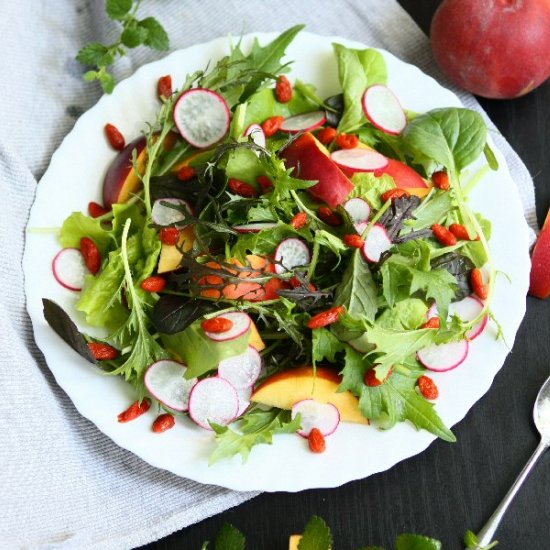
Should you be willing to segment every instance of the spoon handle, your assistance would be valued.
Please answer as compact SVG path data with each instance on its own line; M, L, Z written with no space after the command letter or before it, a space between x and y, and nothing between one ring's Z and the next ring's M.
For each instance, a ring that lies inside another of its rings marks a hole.
M548 448L548 441L541 441L519 475L509 490L492 515L478 534L478 547L482 548L490 544L501 520L516 494L542 454Z

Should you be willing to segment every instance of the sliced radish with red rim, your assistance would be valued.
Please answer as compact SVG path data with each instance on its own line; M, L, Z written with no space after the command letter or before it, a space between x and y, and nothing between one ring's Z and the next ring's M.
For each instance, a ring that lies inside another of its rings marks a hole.
M308 247L302 240L295 238L289 238L282 241L278 246L275 253L275 270L277 274L281 274L296 267L308 265L311 260L311 255Z
M220 425L227 425L238 415L239 407L239 398L236 390L230 383L223 379L218 377L210 377L197 382L191 391L189 398L189 414L192 420L200 426L208 430L212 430L209 421Z
M368 225L368 222L366 221L364 222L356 223L354 224L354 228L359 235L362 235L363 231L364 232Z
M257 233L267 229L272 229L277 226L277 222L255 222L257 223L243 224L233 226L234 230L240 233Z
M374 126L387 133L394 135L398 135L403 131L407 124L407 120L406 115L398 99L393 92L387 86L378 84L367 88L362 99L363 110L367 118Z
M468 341L462 340L460 341L441 344L434 344L417 352L418 360L429 370L437 372L443 372L451 370L457 367L463 363L468 355L469 347Z
M296 432L300 435L307 438L313 428L318 428L325 437L331 434L337 429L340 422L340 414L338 408L330 403L322 403L312 399L305 399L294 404L291 413L292 420L300 413L300 418L301 428Z
M370 262L378 262L382 254L390 249L392 245L392 241L383 225L379 224L375 224L370 230L366 237L365 242L361 250L365 259Z
M312 111L314 112L305 113L286 118L282 124L280 129L281 131L293 134L300 132L308 132L316 130L325 124L326 120L326 111Z
M218 366L218 375L222 378L228 381L237 389L241 389L250 388L255 383L259 376L262 368L262 359L258 351L249 345L245 353L222 360Z
M251 124L246 130L244 134L245 137L250 137L253 142L257 145L261 147L265 148L266 144L266 137L264 132L261 126L257 124Z
M79 291L83 288L86 277L90 272L87 267L83 256L79 249L75 248L65 248L56 254L52 263L52 268L55 279L64 287L73 291Z
M478 317L484 307L483 303L477 297L472 295L467 297L460 301L451 303L449 307L449 317L456 315L464 322L468 322L472 321ZM474 340L476 338L482 333L486 326L488 321L488 316L486 316L466 333L466 337L470 340ZM436 303L434 302L428 311L428 319L439 316Z
M147 370L144 377L144 383L151 395L164 405L176 411L186 411L188 407L189 397L191 391L193 387L197 382L196 377L188 380L184 377L187 368L184 364L171 360L161 360L152 364Z
M191 214L191 206L185 201L178 198L163 198L155 201L152 208L151 217L154 224L161 226L167 226L181 222L186 219L186 216L182 209Z
M352 149L342 149L335 151L331 154L331 158L338 166L347 171L364 172L371 172L385 168L388 164L388 158L381 154L373 150L361 148L354 148Z
M362 198L353 198L345 202L343 206L347 213L354 227L358 233L362 233L366 227L371 211L370 205Z
M230 329L224 332L212 332L204 331L207 337L212 340L220 342L232 340L238 338L248 332L251 326L251 318L246 313L240 312L230 312L220 315L219 317L230 320L233 323Z
M250 398L253 391L252 386L247 388L236 388L237 393L239 401L239 407L238 411L237 416L241 416L250 406Z
M174 106L174 118L175 124L183 138L193 146L199 148L210 147L223 139L229 130L231 114L228 106L224 98L212 90L201 88L195 88L183 93Z

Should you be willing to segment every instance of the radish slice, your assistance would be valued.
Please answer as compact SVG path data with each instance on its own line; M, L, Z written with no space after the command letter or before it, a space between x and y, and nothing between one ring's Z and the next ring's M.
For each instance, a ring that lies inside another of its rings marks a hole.
M343 206L350 218L357 232L361 233L366 227L371 211L369 204L364 199L358 198L352 198L346 202Z
M250 387L242 389L236 389L239 401L239 408L237 416L241 416L250 406L250 398L253 391L253 387Z
M218 366L218 375L232 384L237 390L249 388L255 383L259 376L262 368L262 358L256 349L249 345L247 351L243 354L222 360Z
M483 308L483 303L477 297L472 295L465 298L458 302L451 303L449 307L449 317L456 315L464 322L469 322L475 319L481 312ZM473 340L481 334L487 325L488 320L488 316L485 316L482 320L466 333L466 337L470 340ZM428 319L439 316L437 306L438 305L434 302L427 313Z
M237 416L239 409L239 398L235 389L230 383L223 379L218 377L210 377L202 380L195 384L189 396L189 414L192 420L200 426L208 430L212 430L209 421L222 425L227 425Z
M468 340L460 340L462 341L442 344L434 344L417 352L417 356L419 361L429 370L437 372L443 372L451 370L457 367L464 362L468 354L469 348Z
M253 142L257 145L261 147L265 148L266 144L266 137L264 132L261 126L257 124L251 124L246 130L244 134L245 138L246 137L250 136Z
M294 404L292 408L291 415L293 420L299 413L301 416L301 428L296 432L300 435L307 438L313 428L318 428L325 437L332 434L337 428L340 422L340 414L338 408L330 403L321 403L312 399L305 399Z
M87 267L83 256L79 249L75 248L64 248L55 256L52 265L53 273L56 280L64 287L70 290L79 291L83 288L86 276L90 273Z
M371 172L385 168L388 164L388 158L381 154L373 150L360 148L342 149L335 151L331 154L331 158L337 165L345 170L350 170L358 172Z
M277 226L277 222L258 222L256 223L245 224L237 225L233 226L233 229L239 233L257 233L267 229L272 229Z
M191 214L191 207L186 201L176 198L163 198L155 201L152 208L151 217L154 224L161 226L168 226L172 224L177 224L185 219L185 215L182 211L166 205L166 203L185 208Z
M197 378L188 379L183 378L187 368L184 364L170 360L161 360L152 364L147 370L144 377L144 383L148 390L159 402L176 411L186 411L188 407L189 396L193 387L197 382Z
M378 262L382 254L391 248L392 245L392 241L383 225L379 224L375 224L371 229L366 237L365 242L361 250L365 259L370 262Z
M240 312L229 312L219 316L220 317L231 320L233 324L231 329L221 333L208 332L204 331L207 337L212 340L221 342L226 341L233 340L243 335L250 330L251 322L251 318L246 313Z
M300 132L308 132L316 130L325 124L326 120L326 115L325 111L312 111L314 112L305 113L286 118L281 125L281 131L293 134Z
M212 90L201 88L195 88L183 93L174 106L174 120L177 128L186 141L195 147L200 148L210 147L224 138L230 127L230 110L224 98Z
M376 127L385 132L393 135L397 135L401 133L407 124L407 120L406 115L398 99L395 95L388 87L378 84L367 88L362 99L363 111L370 122Z
M281 274L298 266L302 266L306 265L310 262L311 258L310 250L304 242L296 238L289 238L282 241L278 246L275 253L275 270L277 274Z

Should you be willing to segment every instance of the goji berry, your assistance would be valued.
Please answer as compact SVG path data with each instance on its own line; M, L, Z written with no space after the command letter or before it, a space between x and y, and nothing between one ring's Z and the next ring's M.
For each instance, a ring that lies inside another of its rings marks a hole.
M147 292L160 292L164 289L166 285L166 281L163 277L157 276L150 276L142 281L141 286L142 289Z
M434 224L431 228L435 237L442 245L447 246L453 246L457 244L457 239L448 229L443 226L439 224Z
M130 407L118 415L118 422L123 423L131 421L135 419L145 413L150 409L151 402L148 398L144 398L141 402L137 401L133 403Z
M348 234L343 237L343 239L344 243L348 246L354 248L362 248L363 246L365 241L362 239L360 235L354 234Z
M420 328L425 329L436 329L440 328L440 318L438 317L432 317Z
M392 375L393 369L390 369L386 377L381 381L376 377L376 373L373 367L365 373L364 380L365 384L370 387L377 387L381 385Z
M228 184L229 189L234 193L243 197L247 198L258 197L258 192L254 187L247 183L237 179L230 178Z
M465 226L460 224L451 224L449 227L450 232L458 239L470 241L471 239L467 230Z
M420 391L425 398L429 400L433 400L437 399L439 395L439 391L437 386L433 380L430 377L422 375L418 380L418 386Z
M432 181L435 187L441 190L450 190L450 181L447 172L443 171L437 171L432 174Z
M410 193L407 191L403 189L399 188L393 188L383 193L381 197L383 202L386 202L391 199L392 200L398 198L404 197L405 196L409 197Z
M275 91L276 97L278 102L283 103L287 103L292 100L293 94L293 87L291 83L287 77L282 75L277 78Z
M178 241L180 236L180 232L178 228L172 227L161 228L159 236L162 243L169 245L176 245Z
M100 342L89 342L88 347L95 359L99 361L104 360L111 360L117 358L119 353L118 350L111 346L107 344Z
M196 171L193 167L187 166L183 166L178 172L177 177L179 180L184 181L188 181L193 179L196 175Z
M357 135L351 134L339 134L336 139L336 142L339 147L343 149L349 149L356 148L359 144L359 139Z
M316 136L319 141L324 145L328 145L333 142L337 135L337 129L330 127L320 129Z
M83 237L80 241L80 250L82 254L87 267L92 274L97 274L101 267L101 254L98 248L92 239L87 237Z
M324 311L317 314L310 319L307 326L311 329L315 329L324 327L337 322L341 314L344 313L345 309L343 306L337 306Z
M278 132L281 126L284 121L284 116L273 116L262 123L262 128L266 137L271 137Z
M326 206L321 206L318 210L319 217L322 221L328 225L334 226L338 226L342 225L343 221L341 216Z
M482 271L478 268L474 268L471 272L470 279L471 284L475 294L482 300L486 299L488 295L488 290L484 280Z
M214 317L216 318L207 319L202 321L201 326L205 332L219 333L223 333L228 331L232 329L234 323L230 319L222 317Z
M309 448L312 452L317 453L323 453L326 449L326 444L325 439L321 431L317 428L312 428L308 436L308 442Z
M161 433L166 431L174 427L175 423L174 416L168 413L166 413L158 416L155 420L152 426L152 431L156 433Z
M108 212L108 210L98 203L93 201L88 204L88 212L91 217L96 218L102 216Z
M172 94L172 79L171 75L166 75L159 78L157 86L157 91L159 98L163 98L168 99Z
M264 175L260 175L257 179L257 182L261 188L264 194L270 191L273 186L273 183L270 178Z
M125 139L119 130L112 124L109 123L105 125L105 130L106 136L111 146L116 150L121 151L125 146Z
M294 228L298 230L305 226L307 224L308 220L308 216L306 212L298 212L292 219L290 223Z

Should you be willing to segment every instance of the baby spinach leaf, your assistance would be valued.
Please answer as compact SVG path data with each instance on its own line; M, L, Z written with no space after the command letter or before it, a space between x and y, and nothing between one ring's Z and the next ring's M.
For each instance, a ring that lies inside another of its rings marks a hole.
M414 215L415 219L410 225L414 231L432 227L436 223L441 223L447 214L453 210L453 198L449 192L435 190L431 192L429 196L425 199L415 211Z
M51 300L44 298L42 299L43 305L44 317L53 330L74 350L88 361L95 364L96 362L88 346L86 339L76 326L67 313L57 304Z

